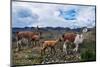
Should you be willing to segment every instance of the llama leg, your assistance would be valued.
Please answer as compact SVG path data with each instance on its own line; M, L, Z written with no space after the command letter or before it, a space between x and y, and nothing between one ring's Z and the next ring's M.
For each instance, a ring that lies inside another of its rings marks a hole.
M37 46L37 41L35 39L35 46Z
M27 48L32 46L32 41L27 41Z
M50 52L52 55L52 48L51 46Z
M27 43L26 48L31 47L29 46L30 44L30 40L28 40Z
M40 41L36 40L36 45L39 46L39 42Z
M61 52L63 52L63 46L61 44L63 43L60 43L59 47Z
M43 54L43 50L42 48L40 53L41 53L42 56Z
M25 44L21 41L23 40L19 41L20 49L22 49L22 44Z
M22 48L21 45L21 41L19 41L21 40L17 41L17 51L18 51Z
M22 48L21 45L22 44L22 40L20 40L18 44L19 44L19 48L21 49Z
M33 41L31 41L31 47L35 46L34 45Z
M33 41L29 40L28 39L27 48L32 47L32 42Z
M42 50L42 55L46 54L45 53L45 51L47 47L44 47Z
M79 45L77 44L75 44L75 49L74 47L73 51L77 52L78 50Z
M17 42L17 46L15 47L19 48L18 44L18 40Z
M30 40L30 45L27 46L32 47L33 43L32 45L32 40Z
M78 51L79 45L80 44L76 44L76 53Z
M43 54L45 54L46 47L45 49L44 47Z
M32 41L33 46L34 48L34 41Z
M53 51L52 52L54 51L54 56L56 52L55 50L55 47L52 47Z
M36 46L36 41L34 41L34 45Z
M64 42L63 47L63 52L67 54L66 47L67 47L66 42Z
M16 51L19 51L19 47L20 49L18 41L17 42L17 46Z
M38 45L40 46L40 41L38 41Z
M51 47L50 55L51 54L53 54L53 47Z
M44 49L41 49L41 55L45 54L44 53Z
M28 48L28 40L26 43L26 48Z
M37 44L39 47L39 41L37 39Z

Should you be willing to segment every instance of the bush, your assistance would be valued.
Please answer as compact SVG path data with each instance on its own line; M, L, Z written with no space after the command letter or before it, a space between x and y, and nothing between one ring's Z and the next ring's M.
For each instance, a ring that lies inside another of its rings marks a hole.
M82 61L92 61L96 60L96 53L92 50L85 50L82 54L81 52L81 57Z

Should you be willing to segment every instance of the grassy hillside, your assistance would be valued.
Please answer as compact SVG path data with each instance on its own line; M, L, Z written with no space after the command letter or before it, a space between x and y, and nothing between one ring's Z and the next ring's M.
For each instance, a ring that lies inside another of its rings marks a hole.
M83 34L85 35L84 39L85 38L83 43L78 46L80 46L79 48L79 52L75 54L72 53L72 54L67 55L62 52L61 52L63 44L63 42L59 42L55 47L56 51L55 55L50 53L50 48L46 49L46 54L41 56L41 53L40 52L42 44L39 46L35 46L31 48L27 48L23 47L24 48L20 51L16 51L15 47L12 48L12 53L13 65L30 65L39 64L43 64L58 63L72 62L87 61L95 61L96 59L96 45L95 32L96 34L95 29L91 29L93 30L86 32L88 33ZM59 32L58 30L53 30L48 32L44 31L42 35L42 39L40 40L44 40L57 39L57 37L59 37L63 33L65 32L62 30L59 31L63 31L64 32ZM16 46L16 42L12 42L12 46ZM64 31L66 32L68 31Z

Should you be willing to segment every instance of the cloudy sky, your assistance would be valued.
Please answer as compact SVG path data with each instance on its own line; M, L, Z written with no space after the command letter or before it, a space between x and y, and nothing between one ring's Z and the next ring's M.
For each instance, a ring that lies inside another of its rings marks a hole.
M94 27L95 25L95 6L87 6L71 5L55 4L38 3L24 2L12 2L12 27L37 27L35 26L44 27L67 27L72 28L85 27L83 26L90 27Z

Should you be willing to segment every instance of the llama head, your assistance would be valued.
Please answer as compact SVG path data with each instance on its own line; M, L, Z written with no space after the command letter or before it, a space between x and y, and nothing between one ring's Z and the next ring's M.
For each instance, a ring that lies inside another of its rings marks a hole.
M82 32L82 33L86 33L88 31L87 27L83 27Z

